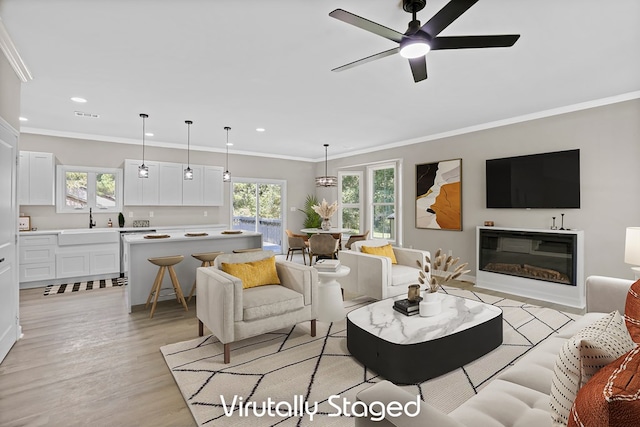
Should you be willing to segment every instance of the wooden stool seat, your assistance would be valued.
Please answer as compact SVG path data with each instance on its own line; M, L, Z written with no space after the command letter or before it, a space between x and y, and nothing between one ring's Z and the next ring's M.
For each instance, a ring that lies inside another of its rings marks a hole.
M147 300L145 307L148 307L153 297L153 302L150 314L150 318L153 318L161 288L165 270L169 269L169 273L177 301L182 304L186 311L189 311L179 282L173 266L179 263L184 259L184 255L176 255L174 256L156 257L147 259L149 262L160 267L157 275Z
M213 262L218 255L223 254L223 252L209 252L207 253L192 254L191 256L196 259L202 262L201 267L211 267ZM186 302L190 302L195 291L196 287L196 280L195 278L188 297Z
M158 266L164 266L166 267L175 265L179 263L184 259L184 255L178 255L174 256L170 256L160 257L149 258L148 261Z

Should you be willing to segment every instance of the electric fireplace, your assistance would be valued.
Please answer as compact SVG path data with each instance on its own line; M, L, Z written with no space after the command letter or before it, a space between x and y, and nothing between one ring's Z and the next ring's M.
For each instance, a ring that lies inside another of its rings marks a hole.
M583 232L574 230L538 230L490 227L477 227L477 259L476 286L577 307L584 307L583 264Z

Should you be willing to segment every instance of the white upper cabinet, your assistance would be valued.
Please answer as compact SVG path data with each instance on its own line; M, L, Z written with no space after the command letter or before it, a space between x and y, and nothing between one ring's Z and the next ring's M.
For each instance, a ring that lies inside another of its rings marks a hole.
M52 153L38 152L20 151L19 158L19 192L18 196L20 205L55 205L55 159Z
M158 204L162 206L171 206L182 205L182 199L183 173L182 164L162 162L159 162L159 171L158 175L159 183L159 187Z
M125 159L124 176L124 205L134 206L147 205L158 205L159 187L159 166L158 162L150 161L145 161L145 165L149 168L149 174L148 178L138 178L138 168L142 161L140 160Z
M189 165L193 172L193 180L182 180L182 204L186 206L203 206L203 174L204 166L200 165ZM187 168L188 165L182 164L183 169Z
M205 206L223 206L223 168L215 166L204 166L203 198L203 202Z
M141 205L154 206L223 206L223 183L222 178L223 168L219 166L190 165L194 175L193 180L184 180L183 173L187 165L177 163L144 161L149 168L149 178L138 178L138 167L142 162L138 160L126 159L125 163L124 190L124 204L131 206Z

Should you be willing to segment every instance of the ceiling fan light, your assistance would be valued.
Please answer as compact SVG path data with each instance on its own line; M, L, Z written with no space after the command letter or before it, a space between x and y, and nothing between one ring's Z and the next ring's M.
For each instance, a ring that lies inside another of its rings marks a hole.
M409 59L421 57L426 55L430 50L430 45L426 41L422 40L413 40L407 42L402 45L399 52L402 57Z

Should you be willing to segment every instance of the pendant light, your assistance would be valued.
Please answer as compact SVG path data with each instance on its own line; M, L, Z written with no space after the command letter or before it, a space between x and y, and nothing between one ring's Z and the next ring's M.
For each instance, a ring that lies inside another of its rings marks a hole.
M140 116L142 119L142 164L138 168L138 178L148 178L149 170L148 166L146 166L144 162L145 156L145 119L149 117L147 114L141 113Z
M315 178L316 183L316 187L337 187L337 176L328 176L328 164L327 151L329 144L324 144L325 150L325 172L324 176L320 176Z
M230 127L227 126L223 128L225 129L227 133L226 140L226 168L224 173L223 174L223 182L229 182L231 181L231 177L228 166L229 146L233 143L229 143L229 139L228 138Z
M184 180L193 180L193 171L190 167L190 126L193 122L189 120L186 120L185 123L187 124L188 130L188 165L186 169L184 169Z

